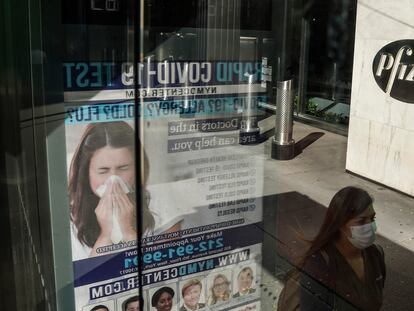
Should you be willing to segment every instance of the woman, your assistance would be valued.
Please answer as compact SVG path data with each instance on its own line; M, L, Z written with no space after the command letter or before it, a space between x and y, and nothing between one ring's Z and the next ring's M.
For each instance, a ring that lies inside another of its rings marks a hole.
M373 208L373 200L367 192L355 187L346 187L337 192L329 204L321 229L304 257L302 268L300 298L300 310L353 310L376 311L380 309L383 299L383 292L385 277L385 265L383 252L381 247L374 244L376 228L375 223L375 212Z
M169 287L162 287L155 292L152 297L151 302L152 307L156 308L157 311L169 311L172 309L173 303L173 298L175 294L173 289Z
M214 305L218 303L224 302L229 300L231 292L229 287L230 283L227 278L224 274L218 274L214 277L212 286L210 288L210 295L208 299L208 305Z
M74 260L98 255L98 248L122 242L128 242L137 240L136 223L135 190L135 183L134 131L126 122L104 122L89 124L84 133L72 159L69 175L69 197L72 221L73 245L72 249ZM157 217L157 213L149 210L147 198L143 203L142 210L144 236L151 234L162 224L163 220ZM148 176L148 160L144 154L144 175L143 182L145 186ZM169 232L179 230L179 223L163 232ZM149 198L148 194L144 190L144 197Z

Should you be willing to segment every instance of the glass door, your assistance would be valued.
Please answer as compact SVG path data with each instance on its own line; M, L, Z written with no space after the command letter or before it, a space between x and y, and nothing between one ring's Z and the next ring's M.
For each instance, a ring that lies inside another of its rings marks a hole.
M77 310L132 310L140 303L144 310L188 310L198 308L223 310L260 309L263 271L263 206L265 162L268 152L265 142L274 132L274 116L272 86L274 58L270 1L151 1L136 2L92 0L88 2L63 1L64 48L63 75L64 81L65 131L72 256L74 274L75 302Z
M351 17L354 6L350 1L333 1L328 11L311 1L263 0L57 0L51 1L5 2L4 33L8 47L0 59L6 69L3 73L8 105L2 105L2 186L5 192L1 221L7 242L7 279L10 283L8 309L99 311L275 310L289 298L281 292L294 281L308 282L301 289L296 285L294 303L300 301L306 306L328 292L328 298L322 301L340 309L355 310L360 302L381 306L382 297L360 301L343 289L334 296L330 286L305 269L303 258L323 260L319 253L323 245L313 253L308 251L323 222L329 227L328 199L348 181L377 192L386 190L343 173L347 142L344 137L322 131L301 122L335 113L346 128L342 113L348 109L352 58L349 45L354 32L343 25L354 25ZM410 260L410 252L393 242L396 236L386 242ZM409 290L409 277L394 280L400 291ZM390 53L381 56L383 71L392 69ZM398 207L412 202L387 192ZM373 266L381 273L374 284L383 285L383 261ZM390 214L389 201L383 199L383 211ZM371 239L374 226L363 226ZM372 213L364 218L367 223L373 220ZM394 214L383 222L403 216ZM404 242L409 246L408 230ZM323 272L331 272L325 264ZM384 300L390 306L396 303Z

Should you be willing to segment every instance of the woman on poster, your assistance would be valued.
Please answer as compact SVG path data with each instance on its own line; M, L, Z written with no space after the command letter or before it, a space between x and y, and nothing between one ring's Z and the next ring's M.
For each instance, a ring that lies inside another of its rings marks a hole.
M207 302L208 305L213 305L228 301L230 299L231 293L230 287L230 283L226 276L223 274L218 274L213 278L213 283L210 288L210 295Z
M124 242L136 241L137 237L136 223L135 188L136 187L134 145L135 137L134 130L125 122L105 122L88 124L83 134L72 159L69 174L69 195L72 226L72 251L74 260L100 255L99 248L105 247ZM148 160L144 152L144 173L143 184L144 201L141 208L141 217L143 217L143 236L176 231L180 229L180 221L161 232L157 229L164 227L168 219L162 219L159 212L149 209L149 194L145 189L149 171Z
M165 286L160 288L159 288L153 295L151 299L151 306L157 310L158 311L171 311L173 306L173 300L175 293L173 289L169 287Z

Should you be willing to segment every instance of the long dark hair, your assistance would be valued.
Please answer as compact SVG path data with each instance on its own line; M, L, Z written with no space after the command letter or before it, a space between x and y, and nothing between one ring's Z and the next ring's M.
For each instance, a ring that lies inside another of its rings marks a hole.
M317 235L313 241L310 247L303 257L302 264L305 262L308 257L314 254L339 238L341 227L351 219L360 214L374 202L372 198L365 190L356 187L348 186L338 191L332 199L327 210L323 223Z
M95 211L100 198L96 196L90 187L89 174L89 167L91 158L97 150L108 146L114 148L127 148L134 156L134 131L126 122L104 122L100 123L92 123L87 126L84 133L71 161L69 176L69 199L72 219L78 231L77 236L80 242L92 248L100 233L100 228L96 218ZM145 230L154 226L154 219L148 208L148 202L144 200L142 209L143 213L144 233ZM144 153L144 188L146 183L148 175L148 160ZM131 201L135 203L135 198L133 194L130 197Z

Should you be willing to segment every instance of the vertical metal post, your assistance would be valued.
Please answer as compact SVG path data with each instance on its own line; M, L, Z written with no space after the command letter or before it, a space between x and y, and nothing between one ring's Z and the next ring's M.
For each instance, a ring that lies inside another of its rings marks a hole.
M260 136L260 128L258 127L257 114L257 102L254 102L252 99L253 74L246 73L245 75L248 76L248 91L246 99L246 103L245 108L243 112L243 118L242 125L240 131L240 144L258 143Z
M301 27L301 38L300 55L299 66L298 89L298 101L297 114L304 114L306 111L306 102L307 82L309 50L309 43L310 31L309 22L306 18L302 18Z
M139 95L139 91L141 87L137 78L138 76L138 65L144 61L144 31L145 27L144 18L144 0L138 0L140 1L130 2L133 8L132 13L134 24L134 51L133 55L134 77L134 102L135 110L140 112L135 114L134 118L135 132L135 173L137 184L142 185L145 178L144 163L143 161L145 160L143 147L144 143L143 136L143 123L141 117L144 116L144 104L143 100ZM137 209L136 214L138 216L136 220L137 232L137 256L141 261L142 255L142 250L143 220L142 203L144 199L142 187L136 187L136 205ZM140 310L144 310L144 302L142 284L140 278L142 275L142 265L138 264L137 268L138 290ZM148 68L149 68L151 61L148 57ZM151 88L148 84L147 88Z
M275 135L272 142L272 148L271 155L273 159L282 160L288 160L294 158L294 150L295 142L292 138L293 126L293 104L294 98L293 79L282 81L278 81L276 87L277 91L276 96L276 114Z
M332 82L332 95L331 97L334 102L336 101L336 94L337 76L337 62L334 62L333 65Z

